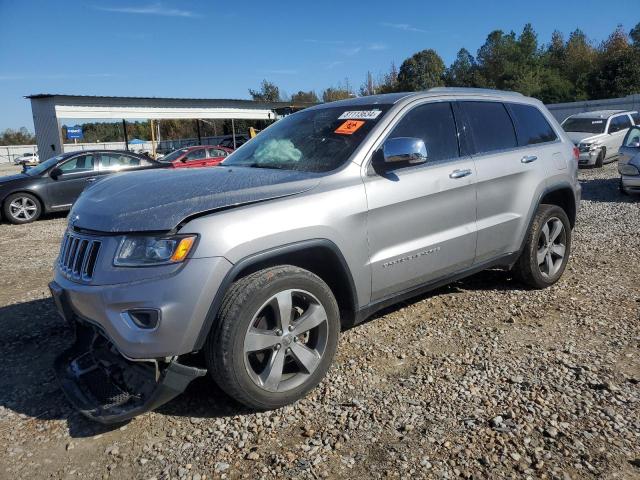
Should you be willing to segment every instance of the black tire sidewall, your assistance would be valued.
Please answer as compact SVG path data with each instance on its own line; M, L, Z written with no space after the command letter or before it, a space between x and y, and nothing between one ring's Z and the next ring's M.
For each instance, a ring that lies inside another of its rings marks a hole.
M216 350L212 353L215 358L214 379L222 389L237 400L253 408L262 409L276 408L292 403L305 395L319 383L326 374L333 360L337 347L340 324L339 310L331 290L321 279L310 272L294 267L274 268L273 279L265 284L265 278L273 273L267 268L263 275L251 276L256 279L242 286L245 295L236 298L236 304L230 304L223 314L224 318L219 318L218 334L210 346ZM318 299L325 309L327 315L329 332L325 351L321 363L305 382L293 389L285 392L269 392L256 385L246 371L244 360L244 339L252 319L260 307L274 294L287 289L306 290Z
M561 278L567 265L571 250L571 228L569 220L563 209L554 205L541 205L537 213L530 232L525 252L527 264L523 272L525 276L524 280L529 284L537 288L545 288L554 284ZM551 277L547 277L543 276L537 263L537 247L541 229L552 216L557 218L563 223L566 238L565 253L561 267L555 275Z
M8 196L5 200L3 204L3 214L6 220L14 224L25 224L30 223L39 219L42 213L42 205L38 198L31 194L27 193L15 193ZM20 197L25 197L31 199L35 204L37 209L34 217L28 220L23 220L17 219L12 216L10 212L10 206L11 202L17 198L22 198Z

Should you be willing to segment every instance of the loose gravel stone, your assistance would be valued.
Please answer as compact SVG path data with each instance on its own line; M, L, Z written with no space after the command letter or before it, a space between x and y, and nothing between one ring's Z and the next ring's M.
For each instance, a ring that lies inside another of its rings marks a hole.
M53 359L70 344L71 333L54 311L47 287L66 221L60 216L22 226L0 224L0 341L3 357L0 367L0 478L143 478L147 479L274 478L537 478L560 479L639 478L640 474L640 199L618 194L616 166L612 164L600 169L580 170L583 198L574 233L571 258L562 280L547 290L531 291L516 282L508 272L487 271L389 309L368 322L343 332L335 364L322 384L297 404L268 412L251 412L230 400L207 378L194 382L184 394L158 410L132 420L124 430L90 423L68 405L51 370Z

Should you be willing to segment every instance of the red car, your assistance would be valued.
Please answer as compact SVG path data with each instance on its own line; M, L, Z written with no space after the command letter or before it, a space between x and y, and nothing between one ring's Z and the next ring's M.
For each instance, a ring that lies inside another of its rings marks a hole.
M200 167L215 166L222 162L227 156L233 152L233 149L221 146L194 146L178 149L157 160L163 163L171 163L173 168L183 168Z

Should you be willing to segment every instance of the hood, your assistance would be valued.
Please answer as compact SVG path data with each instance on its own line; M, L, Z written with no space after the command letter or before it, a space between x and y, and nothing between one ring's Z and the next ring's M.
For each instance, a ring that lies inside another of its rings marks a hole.
M158 169L121 173L108 177L85 190L73 207L69 217L76 227L105 232L167 231L173 229L187 217L229 207L258 202L301 193L311 189L319 183L319 174L257 168L227 167L210 167L189 169Z
M578 143L587 141L592 142L601 138L605 136L605 134L595 134L587 132L566 132L566 134L572 142L576 145L578 145Z
M21 174L12 175L8 176L0 177L0 187L8 183L26 179L30 178L32 178L27 175L23 173L19 173Z

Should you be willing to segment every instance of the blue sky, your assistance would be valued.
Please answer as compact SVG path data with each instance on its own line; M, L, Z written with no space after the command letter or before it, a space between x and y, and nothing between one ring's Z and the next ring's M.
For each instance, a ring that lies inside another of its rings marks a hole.
M376 1L260 1L225 2L202 0L79 0L68 2L45 0L0 0L0 129L22 127L33 128L29 102L22 97L32 93L219 98L249 98L247 88L256 88L264 77L273 81L290 94L302 89L320 91L347 78L357 89L369 69L376 75L387 70L393 60L399 65L406 57L421 49L434 48L448 65L462 46L475 53L492 29L520 31L525 23L532 22L541 42L548 42L554 28L567 34L579 26L593 41L600 42L620 23L628 31L640 18L627 13L637 11L637 0L598 1L502 0L432 2L420 0Z

